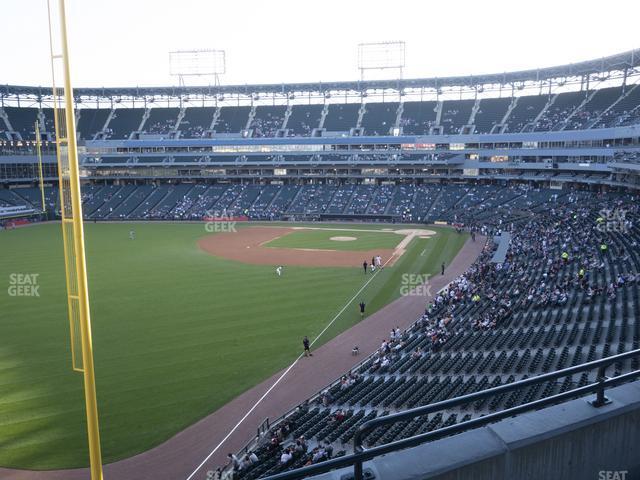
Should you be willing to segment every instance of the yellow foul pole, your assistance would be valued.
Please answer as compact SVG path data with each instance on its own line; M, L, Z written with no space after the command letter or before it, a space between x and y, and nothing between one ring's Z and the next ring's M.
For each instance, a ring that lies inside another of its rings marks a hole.
M51 50L56 137L56 145L60 182L60 193L62 224L65 257L69 315L71 331L71 347L73 370L83 372L91 475L92 480L102 480L103 476L92 344L89 297L86 268L83 221L75 122L74 115L74 98L70 74L65 4L65 0L57 0L58 6L59 53L54 53L54 24L50 2L55 0L48 0L49 27ZM64 102L60 97L60 92L55 85L56 65L61 69L64 80ZM81 348L81 355L77 354Z

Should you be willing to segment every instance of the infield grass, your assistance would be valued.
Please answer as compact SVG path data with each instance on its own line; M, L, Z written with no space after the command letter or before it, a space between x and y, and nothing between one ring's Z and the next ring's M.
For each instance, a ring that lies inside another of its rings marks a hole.
M375 231L357 230L347 230L346 227L333 229L328 227L315 227L318 229L307 229L297 230L280 237L264 244L265 247L276 248L288 248L334 250L361 251L373 250L377 248L382 249L393 249L403 240L404 236L396 233L379 230ZM355 240L343 241L330 240L334 237L349 237Z
M287 267L284 277L277 279L271 266L248 265L211 256L197 248L197 240L206 234L201 224L86 224L86 240L96 372L104 462L112 462L150 449L288 365L299 355L302 335L314 338L367 280L360 268L331 268ZM0 232L0 382L0 466L30 469L54 469L86 466L88 462L82 376L71 369L61 228L57 223ZM397 265L380 273L365 291L369 314L398 297L401 273L435 273L443 260L449 263L463 243L466 236L435 227L439 235L427 240L415 239ZM7 294L13 273L37 274L38 297L15 297ZM349 307L320 340L324 342L356 323L360 318L355 306ZM134 241L127 236L132 228L137 233ZM377 234L380 239L395 234Z

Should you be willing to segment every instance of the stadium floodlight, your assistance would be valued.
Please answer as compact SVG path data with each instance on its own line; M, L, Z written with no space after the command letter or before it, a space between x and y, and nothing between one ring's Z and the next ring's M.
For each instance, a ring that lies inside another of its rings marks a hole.
M402 78L402 73L405 66L405 55L406 45L404 41L383 41L385 42L362 43L358 44L358 67L361 73L361 79L364 80L365 72L371 70L397 70L399 74L399 78Z
M170 75L178 77L180 85L184 87L184 81L185 77L206 77L213 78L215 85L219 85L219 77L226 73L226 54L224 50L210 49L205 49L201 50L187 50L173 51L169 52L169 59Z

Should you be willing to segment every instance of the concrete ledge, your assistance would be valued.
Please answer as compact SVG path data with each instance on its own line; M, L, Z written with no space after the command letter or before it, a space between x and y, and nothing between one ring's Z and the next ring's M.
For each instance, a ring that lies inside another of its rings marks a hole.
M613 402L597 409L587 403L587 398L577 399L501 421L494 424L420 446L380 457L365 463L364 467L372 472L376 479L413 480L431 479L446 480L510 480L514 479L549 480L640 480L640 381L607 390L607 397ZM348 468L313 477L318 480L343 480L351 476L353 470Z

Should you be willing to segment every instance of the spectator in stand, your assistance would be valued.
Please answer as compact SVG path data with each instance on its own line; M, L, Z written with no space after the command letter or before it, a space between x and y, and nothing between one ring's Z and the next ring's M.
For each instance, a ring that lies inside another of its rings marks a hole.
M240 467L240 463L238 459L235 454L230 453L229 452L227 456L229 461L230 466L234 469L239 469Z
M320 446L314 448L312 458L312 463L317 463L325 459L326 459L326 453L324 449Z
M281 455L280 460L280 464L284 466L290 463L293 457L293 456L291 452L288 448L286 449L285 449Z
M333 447L329 441L327 439L325 442L324 448L327 459L331 459L333 454Z
M243 459L240 466L240 470L245 470L250 467L253 463L251 460L249 455L247 453L243 458Z

